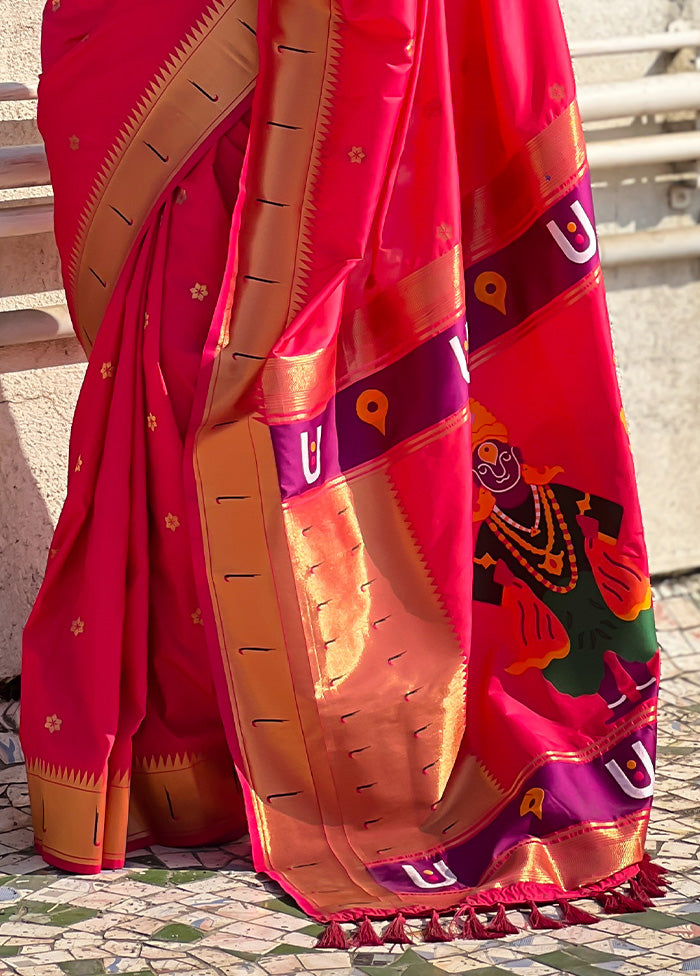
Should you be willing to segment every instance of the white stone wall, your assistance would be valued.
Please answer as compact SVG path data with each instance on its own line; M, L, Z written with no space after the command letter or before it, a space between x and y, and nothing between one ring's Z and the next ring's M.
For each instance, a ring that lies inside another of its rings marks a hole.
M700 492L697 487L700 460L700 261L689 260L639 265L607 271L605 277L622 388L637 469L652 571L661 574L700 566ZM628 232L695 225L700 216L700 193L693 187L687 211L674 212L669 203L670 172L693 170L693 164L636 168L594 174L594 192L599 231L606 233ZM671 27L700 27L700 0L561 0L570 40L662 32ZM693 70L693 52L685 51L676 56L657 53L579 59L574 63L579 84L610 82L669 72ZM600 123L586 127L588 140L653 133L688 125L687 117L678 116L660 125L651 120L624 120L618 124Z
M700 325L699 261L637 266L608 273L607 282L620 371L637 466L653 572L662 573L700 565L700 491L695 484L700 466ZM74 339L0 350L0 678L19 671L21 630L42 575L51 534L63 499L70 420L84 369L82 353ZM674 215L668 207L668 186L659 180L662 169L602 175L596 187L597 216L604 232L630 231L698 220L700 200L695 192L688 212ZM700 0L561 0L571 40L660 31L679 20L700 27ZM60 302L59 259L50 234L0 242L0 310ZM41 0L0 0L0 80L30 81L37 76ZM690 66L687 54L673 62L654 54L578 61L577 75L581 83L621 79L664 70L684 70ZM0 104L0 141L4 146L38 141L32 103ZM0 192L0 206L10 205L12 194ZM39 197L46 191L38 189L23 195Z
M63 502L67 465L68 434L75 401L84 369L80 347L72 339L0 350L0 623L0 678L17 673L20 659L21 631L42 578L50 539Z
M76 339L0 348L0 678L16 674L20 665L21 632L42 578L51 535L63 501L66 478L68 441L71 419L84 370L84 357ZM59 260L51 234L0 240L0 310L56 304L62 300ZM34 82L39 73L39 28L43 4L38 0L0 0L0 81ZM34 120L36 108L35 102L0 103L0 145L32 144L40 141ZM45 187L19 193L0 190L0 207L16 204L18 198L45 196Z

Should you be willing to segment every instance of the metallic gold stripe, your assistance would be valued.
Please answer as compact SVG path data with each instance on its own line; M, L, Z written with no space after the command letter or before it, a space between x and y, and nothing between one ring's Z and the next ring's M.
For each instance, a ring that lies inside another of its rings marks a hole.
M319 117L319 103L336 83L335 58L336 31L333 25L337 4L332 0L289 0L274 6L275 23L268 28L276 40L265 78L256 93L259 117L269 121L251 142L246 198L242 208L235 299L222 331L222 349L212 381L205 423L229 422L243 414L236 408L242 394L258 379L261 366L285 328L297 276L305 260L299 227L308 225L304 214L312 208L312 161L327 137L327 119ZM290 57L286 47L305 50L303 58ZM285 206L261 206L260 200L279 201ZM288 45L280 44L280 37L288 41Z
M335 94L337 86L337 68L342 48L340 26L343 18L342 5L338 0L330 0L328 6L329 18L323 81L318 102L313 108L317 110L315 135L309 163L308 174L300 217L296 258L286 325L290 323L304 306L308 291L307 285L311 254L312 225L318 212L314 202L316 186L323 162L322 156L335 105Z
M196 439L195 464L200 512L205 538L206 569L219 633L223 667L265 864L292 877L303 870L305 898L320 905L329 889L339 890L345 899L368 898L361 882L365 869L340 866L352 859L342 832L332 783L324 763L311 767L307 747L320 742L306 650L282 522L279 490L269 428L243 415L237 402L260 370L259 358L266 358L286 323L297 262L300 215L309 204L307 189L312 154L325 134L317 130L319 102L327 84L331 0L286 0L272 6L269 33L275 40L268 71L257 93L260 128L252 141L246 200L241 217L243 227L234 310L222 327L222 350L215 360L203 422ZM292 647L300 647L301 674L292 677ZM260 199L283 202L283 207L261 207Z
M296 633L299 610L292 607L283 627L271 558L269 533L285 549L279 502L279 491L269 429L236 411L237 398L261 368L255 357L266 357L286 322L296 261L299 221L316 134L316 119L326 68L330 13L328 0L308 3L295 0L274 5L268 30L276 38L269 67L257 93L262 130L252 144L246 199L241 217L245 233L240 247L235 309L222 330L222 349L215 359L202 426L197 434L194 458L207 573L222 652L222 662L241 747L245 777L251 785L256 818L266 860L328 861L327 847L289 669L287 646ZM259 199L284 202L285 207L261 207ZM303 57L290 57L287 47L306 51ZM329 878L333 877L332 864L326 863Z
M577 106L575 101L545 129L526 144L491 182L478 188L462 199L463 246L466 266L471 265L516 239L542 212L564 196L580 178L587 166L583 133Z
M341 326L337 348L328 348L297 357L281 357L268 360L262 373L263 409L266 419L271 422L290 422L315 416L324 408L335 392L395 361L438 332L465 312L465 299L461 248L457 246L379 294L366 306L355 311Z
M473 837L493 820L504 807L521 792L526 781L538 770L550 762L558 761L573 764L587 763L613 748L633 732L655 721L657 709L656 703L649 703L620 723L604 737L596 740L579 752L547 751L536 756L523 768L514 782L507 787L499 782L478 758L467 757L457 769L456 774L450 781L434 816L422 826L422 830L435 837L435 845L428 850L406 852L407 858L424 857L444 849L445 840L441 830L447 825L458 821L458 826L450 840L450 847L457 846ZM463 799L467 792L470 796L469 809L465 808Z
M479 883L479 888L505 887L517 883L536 883L557 885L565 891L573 890L611 876L624 868L641 860L649 817L649 810L612 823L585 823L545 838L531 838L505 852L493 862Z
M268 422L290 422L315 416L323 410L335 392L335 366L336 350L332 345L313 353L294 357L269 358L262 372L263 411Z
M226 684L242 754L244 777L249 784L263 855L268 868L281 871L294 883L296 870L302 872L304 896L320 907L325 903L325 888L341 891L346 903L369 897L363 884L369 884L373 903L391 897L372 882L348 850L341 824L334 787L325 763L310 765L308 749L322 749L306 645L299 618L299 607L284 534L279 491L269 428L253 419L213 429L199 444L196 455L196 475L205 535L205 555Z
M426 561L405 514L388 472L379 468L353 481L352 488L342 481L313 494L299 496L285 511L285 521L308 649L301 652L310 663L324 741L332 756L337 791L347 837L364 862L376 861L378 848L401 850L423 835L419 826L428 808L438 801L455 761L464 729L465 701L464 656ZM423 649L429 645L436 673L426 675ZM375 700L378 669L384 668L380 710ZM390 666L388 659L399 648L401 660ZM407 707L409 689L417 689Z
M129 816L129 808L131 791L130 776L114 777L107 787L105 807L105 824L102 855L103 861L119 862L125 858Z
M149 760L135 760L132 777L129 813L129 840L145 834L157 837L160 843L177 845L193 838L199 840L205 837L215 841L217 832L221 837L238 827L242 831L246 830L242 801L235 779L234 769L230 753L226 752L206 755L153 757Z
M27 774L35 839L42 850L70 864L97 867L102 865L103 851L102 844L106 810L107 788L105 777L65 768L54 767L42 761L27 761ZM125 777L128 783L128 772Z
M434 335L466 311L462 248L458 245L452 249L384 291L365 306L354 312L351 329L341 328L338 373L338 387L342 388L396 360L416 346Z
M173 55L166 62L119 133L94 184L82 214L68 269L69 286L73 294L77 325L88 345L92 345L120 274L156 201L193 153L254 87L257 70L257 49L255 35L243 24L256 25L256 0L214 0Z

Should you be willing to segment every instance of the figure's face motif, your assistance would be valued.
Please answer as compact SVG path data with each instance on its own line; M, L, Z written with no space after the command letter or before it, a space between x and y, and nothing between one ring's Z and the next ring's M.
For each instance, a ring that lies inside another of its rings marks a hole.
M517 448L512 448L507 444L497 441L484 441L473 451L473 468L474 476L480 484L494 495L500 495L511 490L520 483L522 476L520 460L520 453Z

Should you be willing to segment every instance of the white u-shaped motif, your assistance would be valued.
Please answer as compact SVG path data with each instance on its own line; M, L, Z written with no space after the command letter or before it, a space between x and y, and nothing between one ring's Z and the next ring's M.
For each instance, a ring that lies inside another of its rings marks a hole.
M443 860L433 863L434 869L441 875L443 880L435 881L428 880L420 874L414 865L410 864L403 864L401 865L411 881L418 887L423 889L427 889L447 887L453 885L459 881Z
M607 769L624 792L631 797L637 799L644 799L653 796L655 780L654 768L650 757L643 743L636 741L631 747L641 762L650 780L650 785L641 788L633 785L626 774L615 759L605 764Z
M569 260L577 264L585 264L595 255L598 245L594 228L580 201L576 200L571 206L571 210L578 219L583 230L587 234L589 241L588 245L584 251L577 250L561 230L557 223L553 220L547 223L547 227L556 242Z
M305 478L308 484L312 484L317 481L321 473L321 446L322 426L318 425L316 429L316 436L315 467L312 472L310 465L309 434L306 430L301 433L301 447L302 465Z
M463 343L459 336L455 336L450 339L449 343L457 360L461 373L465 381L468 383L470 382L470 374L468 368L467 360Z

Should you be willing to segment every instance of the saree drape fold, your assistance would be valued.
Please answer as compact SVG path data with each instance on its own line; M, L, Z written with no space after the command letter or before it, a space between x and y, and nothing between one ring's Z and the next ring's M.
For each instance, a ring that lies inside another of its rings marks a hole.
M128 849L150 842L199 845L250 831L256 867L276 879L314 918L343 920L480 905L539 902L605 891L638 872L653 793L658 660L646 559L627 433L615 376L585 154L568 52L555 0L178 0L52 1L46 8L40 114L55 189L56 227L71 312L90 359L72 433L67 498L24 640L22 723L37 847L48 862L85 873L122 865Z

